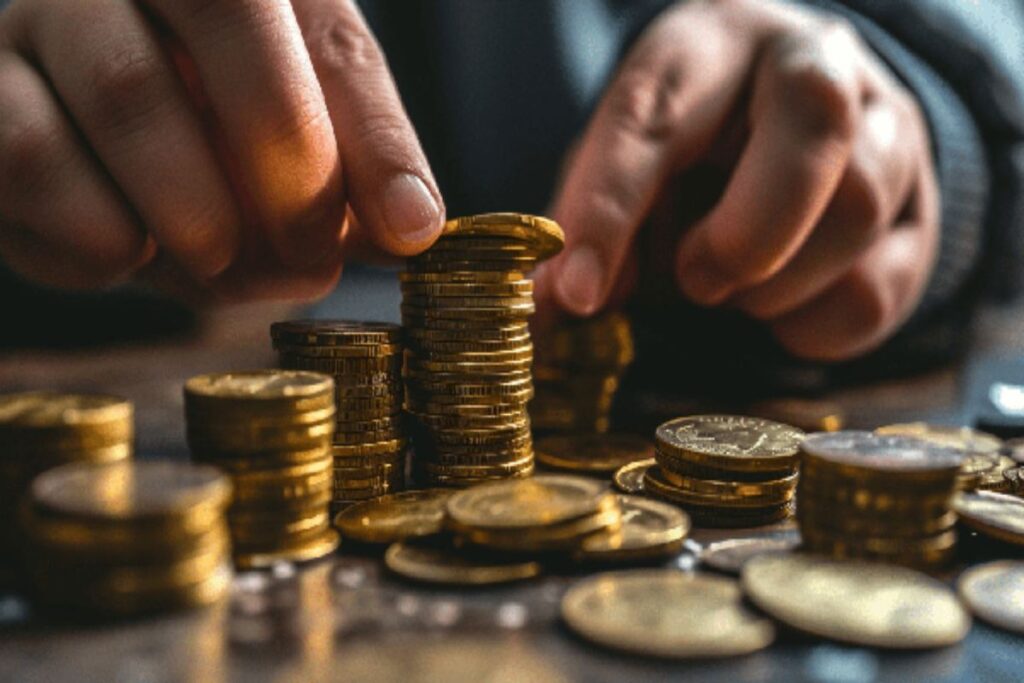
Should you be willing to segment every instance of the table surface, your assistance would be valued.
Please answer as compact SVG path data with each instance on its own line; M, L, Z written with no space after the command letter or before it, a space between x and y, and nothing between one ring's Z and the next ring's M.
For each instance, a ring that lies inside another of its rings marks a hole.
M78 626L47 621L35 615L19 595L0 595L0 681L148 682L169 681L446 681L450 682L563 681L812 681L854 683L873 681L1020 681L1024 664L1024 638L975 623L967 640L955 647L923 653L885 652L830 643L783 631L775 645L756 655L717 661L668 662L621 655L590 646L571 635L558 619L559 598L578 575L549 575L527 583L494 589L435 589L408 584L385 574L377 557L343 550L337 557L300 567L281 565L269 572L237 574L230 599L212 608L117 624ZM99 391L122 394L136 401L139 457L187 458L183 432L181 384L197 373L272 365L266 325L293 312L281 307L251 306L219 314L198 339L173 345L58 354L19 352L0 358L0 391L28 388ZM829 397L843 407L849 427L862 427L919 418L954 422L961 416L958 368L947 368L919 377L845 390ZM1006 310L985 315L974 354L997 350L1016 354L1024 345L1024 316ZM670 565L692 572L700 546L723 536L722 532L696 530L683 555ZM372 305L393 305L391 293ZM762 528L742 535L776 531Z

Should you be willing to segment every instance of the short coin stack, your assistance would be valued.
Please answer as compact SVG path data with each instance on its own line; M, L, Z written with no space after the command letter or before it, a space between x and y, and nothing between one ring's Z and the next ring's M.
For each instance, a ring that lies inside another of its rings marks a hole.
M70 464L46 472L33 481L30 497L20 513L28 542L27 569L37 600L49 605L111 615L128 615L210 603L225 595L231 580L230 541L224 514L232 493L229 480L214 468L183 463L130 461L104 465Z
M950 507L963 457L961 451L911 437L856 431L811 434L803 441L797 515L804 547L833 557L871 559L929 570L945 567L955 551L955 514Z
M449 220L435 246L408 261L402 277L402 315L406 340L406 403L411 416L416 476L427 485L462 486L492 479L526 476L533 472L534 460L527 403L533 396L531 367L533 350L526 318L534 312L532 283L525 274L540 260L555 254L562 246L564 237L558 225L546 219L516 214L492 214Z
M0 520L0 546L8 550L4 555L12 561L17 555L16 507L34 477L45 470L67 463L80 462L96 464L121 461L131 457L134 425L132 404L126 400L107 396L27 392L0 396ZM10 571L12 567L0 567L0 572Z
M779 521L793 515L799 464L799 446L804 436L803 432L787 425L757 418L726 415L699 415L674 419L659 426L656 432L656 466L647 470L644 476L644 489L647 493L682 506L699 526L722 527L754 527Z
M551 330L546 330L542 346L538 346L538 361L534 369L534 378L537 394L530 411L535 430L563 432L604 433L610 428L610 413L621 376L634 359L634 344L629 319L621 313L609 312L593 318L562 321Z
M334 377L337 412L332 452L334 457L334 495L332 511L337 512L355 502L370 499L402 489L404 485L407 443L402 417L403 404L401 328L387 323L319 320L277 322L271 328L271 335L283 368L319 371Z
M298 371L254 371L197 376L185 384L185 405L188 441L194 460L215 465L230 474L235 491L228 515L236 567L245 568L265 567L279 560L294 561L313 560L335 551L339 538L330 525L328 506L332 496L332 464L331 443L335 423L334 384L330 377L318 373Z

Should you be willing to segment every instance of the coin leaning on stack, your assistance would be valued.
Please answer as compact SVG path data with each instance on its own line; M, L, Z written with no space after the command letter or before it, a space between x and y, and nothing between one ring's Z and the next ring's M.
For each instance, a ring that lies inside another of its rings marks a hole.
M758 418L724 415L700 415L674 419L659 426L656 431L656 466L646 470L643 481L644 492L684 507L697 526L726 527L752 527L780 521L793 514L799 466L799 445L804 437L803 432L787 425Z
M634 345L630 320L620 312L608 312L592 318L562 321L539 340L534 376L537 395L530 409L534 430L561 432L604 433L610 427L610 414L621 376L634 359Z
M525 275L540 261L559 252L565 239L558 225L546 219L516 214L489 214L449 220L437 242L428 251L409 259L401 277L403 321L406 345L405 368L406 406L411 416L415 476L426 485L463 486L487 480L530 475L535 467L527 403L533 396L531 365L533 349L526 319L534 310L532 282Z
M277 322L271 326L271 334L282 368L316 370L333 377L335 383L336 425L332 445L334 490L331 513L336 513L355 502L370 499L403 489L405 479L407 442L402 413L403 407L401 328L389 323L319 320Z
M231 496L231 482L214 468L185 463L128 461L102 465L75 463L51 470L36 478L20 516L29 546L26 565L36 599L50 606L87 610L91 614L128 615L211 603L225 595L231 581L230 541L224 513Z
M331 441L335 428L334 385L331 378L314 372L273 370L203 375L189 379L184 388L188 443L195 461L215 465L230 475L235 491L228 515L235 564L240 568L266 567L279 560L296 561L314 560L336 550L339 535L331 528L328 508L333 492Z
M797 517L805 549L833 557L877 560L927 570L941 569L952 559L956 540L956 515L950 508L963 458L961 451L911 437L856 431L811 434L803 441Z
M134 429L132 403L116 397L38 392L26 392L0 396L0 487L0 546L8 550L4 554L12 564L19 553L16 522L16 507L34 477L48 469L67 463L80 462L95 464L123 461L131 457ZM13 571L13 566L3 567L5 561L0 561L0 574Z

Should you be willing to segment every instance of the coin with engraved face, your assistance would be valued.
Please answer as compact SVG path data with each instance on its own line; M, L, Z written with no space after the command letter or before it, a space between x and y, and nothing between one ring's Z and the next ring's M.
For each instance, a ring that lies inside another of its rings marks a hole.
M690 529L690 521L688 515L675 506L636 496L618 496L621 512L621 526L614 530L610 530L588 536L581 544L577 557L586 560L605 561L648 558L675 555L681 550L683 541Z
M483 484L455 493L447 502L447 512L454 522L461 526L477 528L511 528L550 525L569 521L599 512L613 495L602 482L587 478L555 475L540 475L529 479L499 481Z
M729 470L756 471L793 469L797 464L800 444L804 438L803 432L790 426L758 418L727 415L699 415L672 420L657 427L656 434L659 451L662 455L697 464Z
M958 472L964 458L964 453L958 449L940 446L914 437L895 435L886 435L863 431L841 431L829 433L817 433L808 436L801 446L804 452L810 456L841 467L910 474L926 474L933 473L939 475Z

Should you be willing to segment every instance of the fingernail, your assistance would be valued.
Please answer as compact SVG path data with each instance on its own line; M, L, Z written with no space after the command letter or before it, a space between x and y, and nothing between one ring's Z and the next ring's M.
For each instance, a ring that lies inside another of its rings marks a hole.
M604 270L600 256L594 248L588 245L580 245L569 253L564 263L556 283L557 294L563 305L573 313L580 315L590 315L600 307L600 298L603 287Z
M384 192L384 213L387 229L398 241L419 245L431 240L440 229L441 210L437 202L423 181L415 175L406 173L393 177Z

